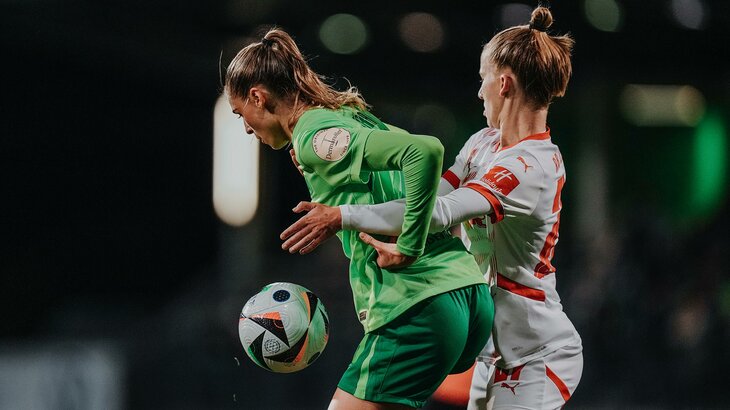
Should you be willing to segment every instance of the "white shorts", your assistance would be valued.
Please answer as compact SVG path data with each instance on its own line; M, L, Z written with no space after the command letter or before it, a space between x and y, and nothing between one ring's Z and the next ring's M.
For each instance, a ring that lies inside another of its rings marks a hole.
M468 410L525 409L560 409L571 397L578 385L582 374L583 364L582 345L566 346L541 358L536 359L511 369L503 370L484 362L477 362L473 375L468 406Z

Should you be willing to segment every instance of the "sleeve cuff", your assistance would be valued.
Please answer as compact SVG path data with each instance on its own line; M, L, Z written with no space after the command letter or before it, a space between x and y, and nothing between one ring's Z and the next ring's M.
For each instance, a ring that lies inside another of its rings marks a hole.
M351 214L352 216L351 207L348 205L340 205L339 207L341 214L342 229L345 230L353 230L351 220Z
M402 254L408 256L414 257L418 257L422 255L423 251L418 252L418 251L412 248L410 248L404 247L399 244L397 244L397 250Z

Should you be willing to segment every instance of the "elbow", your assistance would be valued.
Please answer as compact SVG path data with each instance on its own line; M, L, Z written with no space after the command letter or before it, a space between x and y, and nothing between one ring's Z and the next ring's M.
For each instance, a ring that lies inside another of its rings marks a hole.
M433 154L435 156L440 160L442 160L445 150L443 145L439 139L435 137L431 137L429 138L430 142L429 144L430 146L430 150Z
M444 146L438 138L430 136L424 136L420 139L422 140L422 145L421 150L424 156L427 156L428 162L438 166L439 171L443 161L444 150Z

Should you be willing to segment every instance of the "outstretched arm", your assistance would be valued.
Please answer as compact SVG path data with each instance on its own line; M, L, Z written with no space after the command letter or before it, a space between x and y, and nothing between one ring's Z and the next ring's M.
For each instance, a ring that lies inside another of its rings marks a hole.
M376 205L340 205L342 229L356 230L364 232L389 235L399 235L403 216L404 204L402 200L398 200ZM490 213L492 209L490 203L480 194L469 188L459 188L446 195L437 198L430 220L429 232L439 232L459 223L470 219Z
M405 200L397 200L374 205L344 205L335 207L309 202L301 202L294 208L294 212L309 212L282 233L282 239L289 238L283 243L282 248L291 252L309 253L341 229L357 230L363 232L395 236L401 233L405 208ZM491 213L492 209L491 205L482 195L470 188L459 188L446 195L437 198L431 217L429 232L438 232L464 221Z

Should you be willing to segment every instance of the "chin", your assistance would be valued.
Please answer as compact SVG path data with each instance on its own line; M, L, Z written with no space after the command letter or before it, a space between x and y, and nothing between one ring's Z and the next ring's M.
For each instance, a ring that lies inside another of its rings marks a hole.
M270 147L274 149L275 150L280 150L284 148L288 145L289 145L289 141L287 140L283 140L285 141L280 141L270 144Z

